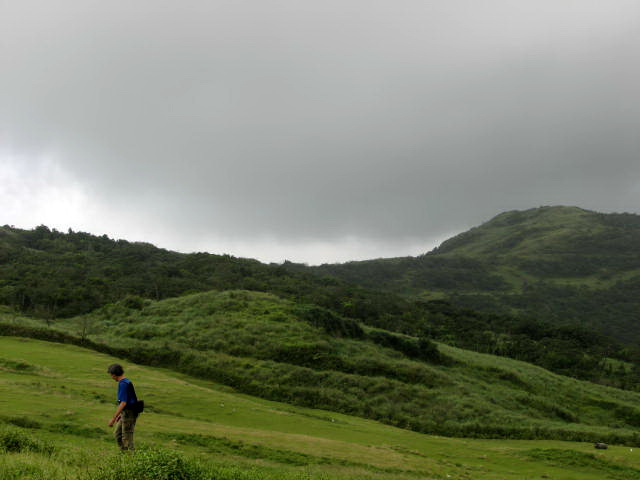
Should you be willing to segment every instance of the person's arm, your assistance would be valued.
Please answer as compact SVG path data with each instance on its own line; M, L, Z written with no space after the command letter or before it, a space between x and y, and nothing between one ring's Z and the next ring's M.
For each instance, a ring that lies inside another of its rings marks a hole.
M123 401L119 404L117 409L113 417L109 422L110 427L118 421L124 408L125 408L127 404L128 403Z

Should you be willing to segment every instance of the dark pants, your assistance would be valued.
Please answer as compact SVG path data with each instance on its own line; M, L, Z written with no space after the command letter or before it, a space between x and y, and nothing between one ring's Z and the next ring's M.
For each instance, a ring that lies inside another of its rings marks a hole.
M114 434L117 443L121 450L134 450L134 439L133 441L134 430L137 418L137 414L129 410L126 409L122 411L120 420L117 422Z

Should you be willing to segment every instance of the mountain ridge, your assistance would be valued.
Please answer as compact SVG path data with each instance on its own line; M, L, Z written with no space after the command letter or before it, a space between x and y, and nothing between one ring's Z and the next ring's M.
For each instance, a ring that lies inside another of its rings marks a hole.
M622 340L632 340L626 314L637 315L629 296L640 282L631 271L626 283L617 282L616 277L595 279L607 288L596 290L575 284L576 278L537 278L525 268L545 266L539 258L524 258L525 263L512 263L514 255L492 256L430 253L422 256L319 267L308 267L296 264L268 265L227 255L185 254L163 250L146 243L133 243L76 232L61 233L43 226L30 231L4 227L0 232L0 302L23 314L34 315L52 324L69 317L85 315L107 305L122 302L138 306L147 299L159 300L205 291L245 290L268 293L296 303L301 314L329 324L340 331L349 332L355 322L429 340L439 340L456 346L528 361L563 374L628 388L633 374L611 375L605 356L637 364L640 354L593 332L602 332ZM612 217L578 209L550 207L523 212L506 212L475 230L483 235L495 233L495 226L516 230L533 216L555 228L578 215L578 223L590 218L635 232L635 217L622 216ZM612 259L608 257L599 260L605 265ZM434 300L444 300L449 303L439 304Z
M309 268L319 274L329 274L359 285L420 298L448 298L456 303L485 311L543 318L559 323L577 322L590 328L595 328L621 340L633 342L640 338L640 303L632 299L640 293L640 215L625 213L604 214L574 207L542 207L521 211L505 212L480 225L447 240L430 252L420 256L345 263Z

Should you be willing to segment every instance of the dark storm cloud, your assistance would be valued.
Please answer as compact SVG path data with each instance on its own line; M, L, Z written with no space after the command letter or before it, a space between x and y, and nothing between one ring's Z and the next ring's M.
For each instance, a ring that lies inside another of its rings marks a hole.
M256 256L260 256L258 238L300 246L314 242L336 243L348 238L401 254L408 242L424 244L487 219L504 210L550 204L571 204L603 211L636 210L640 196L639 98L640 5L635 1L383 1L190 1L88 2L7 1L0 8L2 43L0 122L3 162L37 163L49 157L103 210L173 232L175 246L184 238L215 236L248 245L256 238Z

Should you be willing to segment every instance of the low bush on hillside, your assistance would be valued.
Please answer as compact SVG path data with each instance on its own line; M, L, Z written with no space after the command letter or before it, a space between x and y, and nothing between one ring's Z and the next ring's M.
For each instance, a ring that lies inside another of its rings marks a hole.
M44 470L41 466L27 462L13 462L9 463L3 460L6 459L0 459L0 480L22 480L26 479L33 480L51 480L56 477L51 477L49 473Z
M0 416L0 422L9 424L24 428L37 429L42 428L42 425L38 422L27 417L23 416Z
M0 427L0 452L8 453L34 452L49 455L53 453L54 447L49 443L36 438L20 429L9 426Z
M181 454L171 450L156 448L146 448L112 458L108 461L91 476L96 480L202 480L206 478L201 469L193 462L184 458Z
M360 325L357 321L339 316L330 310L314 305L302 305L295 309L295 313L301 318L307 321L313 325L321 328L331 335L336 336L350 338L364 338L364 332Z
M9 371L13 373L26 373L33 374L37 369L37 367L23 361L7 360L9 359L0 358L0 371L4 370Z
M90 480L262 480L278 478L280 480L310 480L310 476L306 474L280 472L276 475L271 475L266 472L256 469L243 469L231 466L219 465L203 465L175 451L164 448L152 447L137 450L131 453L116 456L106 461L104 466L89 474Z
M407 357L433 363L437 363L444 364L451 363L450 359L440 353L436 344L428 339L423 337L417 340L389 332L378 330L373 330L368 333L368 338L375 343L384 347L391 348L402 353Z

